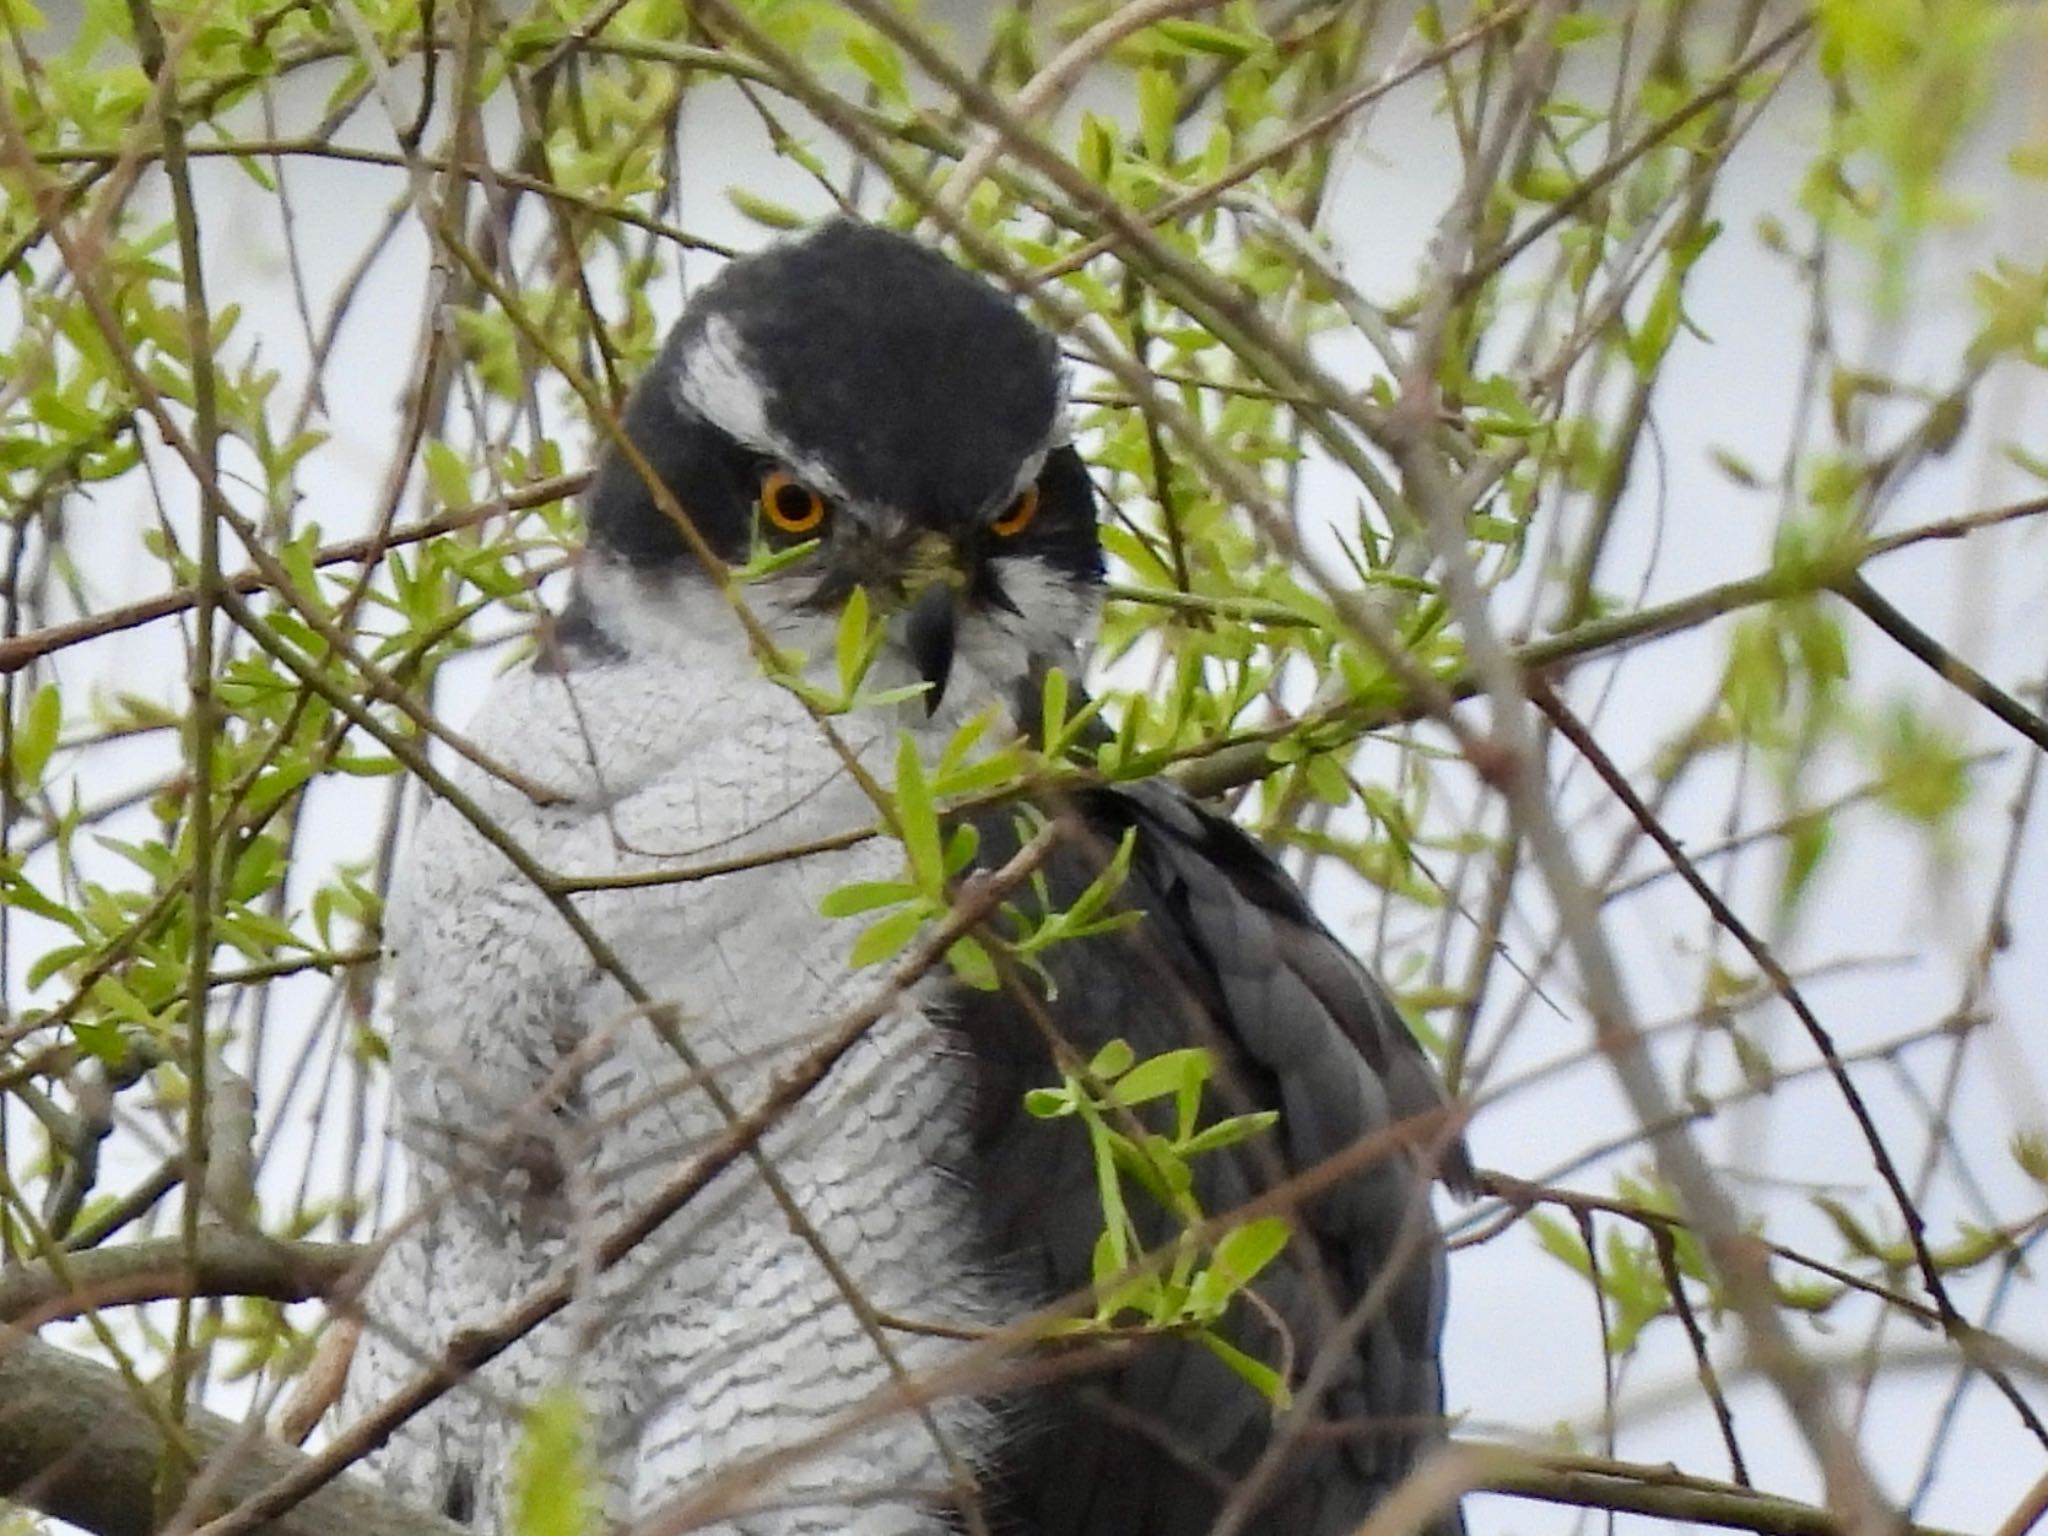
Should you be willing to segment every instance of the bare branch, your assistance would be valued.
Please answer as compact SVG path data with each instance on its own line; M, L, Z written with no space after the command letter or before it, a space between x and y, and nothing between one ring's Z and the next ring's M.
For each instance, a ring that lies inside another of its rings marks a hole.
M150 1536L157 1530L155 1476L168 1448L158 1429L114 1372L34 1339L16 1334L0 1339L0 1495L102 1536ZM407 1507L352 1480L331 1483L297 1508L281 1512L271 1528L279 1536L462 1536L464 1527ZM219 1497L235 1502L291 1474L306 1458L250 1428L195 1407L188 1410L185 1430L208 1463Z
M363 1261L367 1251L356 1245L282 1241L220 1227L206 1227L189 1251L181 1238L154 1239L72 1253L58 1267L42 1261L0 1267L0 1323L40 1325L95 1309L173 1299L184 1291L196 1296L224 1297L250 1296L292 1303L326 1296Z

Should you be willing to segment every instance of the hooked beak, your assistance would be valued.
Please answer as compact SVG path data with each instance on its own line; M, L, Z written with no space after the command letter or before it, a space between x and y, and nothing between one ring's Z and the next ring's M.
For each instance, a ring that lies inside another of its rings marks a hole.
M920 676L931 686L925 697L928 717L935 713L945 692L955 652L958 613L956 593L950 584L935 580L916 596L905 616L905 642Z

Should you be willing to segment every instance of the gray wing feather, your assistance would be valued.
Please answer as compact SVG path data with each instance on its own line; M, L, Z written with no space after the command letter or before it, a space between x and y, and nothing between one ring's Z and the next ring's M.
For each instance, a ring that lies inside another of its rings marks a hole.
M1005 995L959 992L953 1003L960 1039L979 1065L975 1177L983 1194L991 1256L1047 1299L1086 1287L1101 1217L1086 1139L1071 1122L1032 1120L1020 1108L1024 1090L1058 1080L1043 1023L1085 1057L1111 1038L1127 1039L1142 1057L1194 1043L1212 1048L1221 1067L1211 1116L1272 1107L1282 1114L1276 1133L1196 1160L1197 1194L1208 1214L1222 1214L1404 1120L1441 1110L1446 1099L1429 1063L1370 974L1316 918L1296 885L1243 831L1162 783L1088 793L1071 807L1091 834L1061 847L1044 867L1049 901L1070 904L1130 828L1138 839L1122 903L1145 914L1135 927L1054 947L1046 956L1057 987L1038 1019ZM1444 1307L1443 1252L1427 1196L1433 1177L1466 1188L1471 1168L1461 1141L1440 1134L1431 1148L1398 1152L1340 1180L1299 1208L1297 1238L1256 1287L1270 1314L1239 1302L1224 1329L1234 1344L1271 1363L1284 1349L1267 1316L1281 1318L1296 1361L1296 1385L1319 1358L1330 1378L1317 1431L1292 1445L1250 1528L1320 1536L1351 1531L1442 1432L1437 1348ZM1204 1348L1172 1339L1020 1396L996 1510L1016 1536L1190 1536L1205 1529L1272 1440L1272 1407ZM1008 817L982 821L984 859L999 859L1017 844Z

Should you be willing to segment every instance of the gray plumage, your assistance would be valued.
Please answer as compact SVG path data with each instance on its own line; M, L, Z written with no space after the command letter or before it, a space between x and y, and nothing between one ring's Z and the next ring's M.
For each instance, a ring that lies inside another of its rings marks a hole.
M1195 1043L1216 1053L1210 1114L1277 1108L1275 1131L1196 1161L1202 1208L1220 1214L1443 1103L1435 1077L1387 999L1268 856L1232 824L1157 783L1088 792L1060 810L1078 830L1047 861L1043 895L1064 907L1132 828L1136 850L1121 900L1142 922L1048 952L1056 989L1030 1004L933 976L902 997L764 1143L802 1219L794 1223L756 1165L733 1166L622 1265L595 1274L592 1245L725 1124L700 1080L530 883L448 804L426 810L388 912L394 1076L416 1212L377 1271L345 1413L379 1400L452 1339L564 1275L579 1277L576 1304L404 1426L376 1463L395 1490L490 1531L508 1523L508 1461L525 1407L557 1385L581 1394L607 1517L757 1536L929 1536L971 1521L1014 1536L1197 1536L1250 1476L1259 1492L1249 1530L1348 1533L1442 1434L1437 1349L1445 1288L1428 1190L1438 1161L1455 1183L1470 1173L1455 1137L1426 1135L1314 1191L1296 1211L1297 1236L1224 1328L1237 1346L1325 1388L1276 1434L1273 1406L1201 1347L1175 1338L1107 1352L1058 1348L947 1388L926 1411L906 1410L897 1388L956 1361L970 1336L1086 1286L1101 1215L1086 1141L1074 1123L1028 1117L1023 1094L1059 1080L1046 1025L1084 1058L1114 1037L1145 1055ZM1047 666L1076 668L1101 577L1092 489L1061 424L1054 348L997 293L901 237L840 223L730 267L692 305L625 417L630 438L724 560L812 537L820 547L739 594L775 640L829 673L838 608L856 584L894 618L869 687L923 681L920 701L833 717L834 744L791 690L765 678L732 609L621 455L606 456L588 506L592 538L571 603L539 662L499 681L470 734L549 797L463 769L463 786L494 821L557 874L612 877L723 862L714 878L583 891L574 902L741 1107L880 979L845 965L854 926L817 915L827 891L897 875L902 850L886 838L736 869L732 862L870 824L876 814L840 754L886 781L901 729L932 754L989 705L1020 730ZM978 817L984 867L1016 847L1014 815Z

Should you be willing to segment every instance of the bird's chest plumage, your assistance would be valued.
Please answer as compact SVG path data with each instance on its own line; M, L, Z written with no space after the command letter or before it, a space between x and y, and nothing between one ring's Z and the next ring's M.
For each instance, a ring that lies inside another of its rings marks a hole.
M712 683L687 671L624 665L593 673L512 678L493 693L476 740L535 784L569 796L564 804L536 804L520 789L465 774L482 810L538 864L568 884L563 896L603 946L597 952L560 912L558 902L446 803L428 809L391 910L400 1047L476 1069L486 1098L531 1092L530 1068L600 1034L624 1039L636 1010L616 970L672 1009L679 1030L702 1052L744 1056L850 994L844 935L818 917L818 899L837 884L887 871L894 855L881 841L799 858L776 858L781 850L871 823L875 814L813 723L785 692L764 681ZM685 877L634 884L671 872Z
M720 656L509 676L494 689L471 738L527 781L518 788L466 767L460 779L482 813L561 886L551 895L451 804L426 810L389 911L395 1079L423 1228L378 1276L385 1300L430 1348L509 1309L535 1288L577 1275L579 1302L399 1438L385 1464L404 1492L445 1506L450 1465L467 1467L478 1516L490 1523L519 1404L556 1380L580 1387L592 1412L610 1511L634 1517L756 1454L789 1449L936 1357L931 1336L877 1338L843 1294L852 1285L879 1311L971 1326L995 1320L1002 1300L977 1264L955 1165L965 1136L966 1070L915 998L901 998L762 1143L773 1174L741 1158L621 1264L599 1273L590 1256L604 1236L703 1156L785 1068L882 980L845 966L853 929L819 917L819 898L840 884L895 875L901 850L887 838L785 859L777 853L871 825L876 810L802 704L741 659ZM944 1482L930 1425L898 1417L781 1479L779 1496ZM893 729L854 717L841 723L846 746L871 764L891 757ZM983 1428L978 1411L962 1406L937 1427L969 1456ZM405 1376L386 1351L361 1378L367 1396ZM847 1512L819 1505L817 1530L846 1528ZM791 1516L776 1531L814 1528Z

